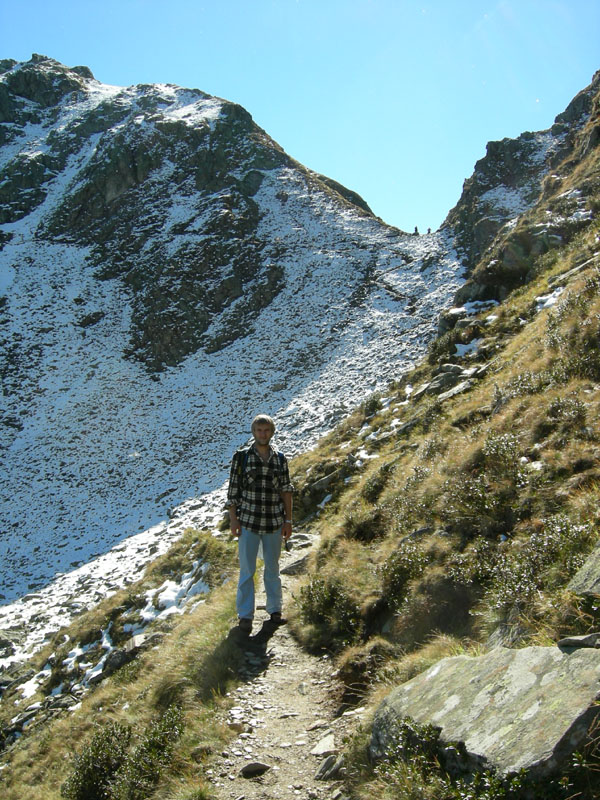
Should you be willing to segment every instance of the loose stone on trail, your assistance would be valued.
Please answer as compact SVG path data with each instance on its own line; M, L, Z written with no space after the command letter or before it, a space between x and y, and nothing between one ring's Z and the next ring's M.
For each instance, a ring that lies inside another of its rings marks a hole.
M240 773L244 778L249 778L256 777L262 775L272 768L270 766L261 762L252 762L245 765L241 768Z
M315 747L311 751L311 755L320 756L326 756L334 754L336 750L334 734L332 733L321 739Z

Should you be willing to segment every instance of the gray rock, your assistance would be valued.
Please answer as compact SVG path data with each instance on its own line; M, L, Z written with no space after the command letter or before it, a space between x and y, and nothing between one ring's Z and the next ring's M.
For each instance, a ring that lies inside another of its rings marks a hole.
M465 391L469 389L473 386L473 382L469 380L464 380L459 383L443 393L439 394L438 399L442 402Z
M340 470L337 470L312 483L309 488L311 492L321 492L329 488L330 484L340 475Z
M303 573L306 571L307 564L308 560L308 556L305 556L284 567L279 572L284 575L295 575Z
M0 637L0 658L5 658L10 656L15 653L15 649L14 645L12 641L4 637Z
M589 555L583 565L574 576L566 587L577 595L600 595L600 543L598 543L594 549Z
M440 337L447 332L455 327L457 321L468 316L467 308L461 307L455 307L442 312L438 321L438 336Z
M591 724L600 717L600 707L597 703L600 687L600 659L594 650L579 649L569 654L552 647L530 647L518 650L498 648L481 657L471 658L464 656L444 659L423 673L395 689L380 705L374 721L370 750L373 759L383 758L397 721L408 716L420 724L431 724L441 728L441 742L464 742L464 769L491 767L503 776L524 769L538 780L557 772L570 760L571 755L586 741Z
M462 366L458 364L450 363L442 363L433 371L433 375L436 376L443 373L462 374L463 370Z
M457 384L461 379L462 369L458 372L443 372L437 375L428 385L426 392L429 394L437 394L444 390Z
M561 639L557 644L558 647L570 648L574 647L595 648L600 648L600 633L591 633L586 635L572 636Z
M328 756L334 754L337 749L335 745L335 739L334 734L330 733L321 739L311 751L311 755L324 756Z
M58 697L49 704L49 708L54 709L66 709L70 708L78 703L79 699L69 694L67 695L63 695Z
M330 780L335 780L339 774L344 764L344 759L343 755L338 757L334 754L331 754L322 762L315 774L315 780L319 780L323 781Z
M130 654L121 649L114 649L109 654L106 659L104 666L103 675L104 677L113 673L119 669L131 660Z
M337 760L337 756L333 754L328 756L327 756L318 768L314 776L315 780L326 780L326 777L335 764Z
M250 762L242 767L240 771L240 775L245 778L251 778L256 777L262 775L272 768L268 765L261 762Z

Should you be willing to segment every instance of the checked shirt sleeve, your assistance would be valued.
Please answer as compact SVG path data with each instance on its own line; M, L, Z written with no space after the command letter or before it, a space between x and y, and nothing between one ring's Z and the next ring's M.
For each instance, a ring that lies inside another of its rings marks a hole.
M242 490L240 483L240 476L238 468L239 455L235 454L232 460L230 472L229 485L227 494L226 509L233 505L238 506L241 500Z
M280 489L281 492L293 492L294 490L293 484L291 483L287 458L284 457L283 461L282 470L282 485Z

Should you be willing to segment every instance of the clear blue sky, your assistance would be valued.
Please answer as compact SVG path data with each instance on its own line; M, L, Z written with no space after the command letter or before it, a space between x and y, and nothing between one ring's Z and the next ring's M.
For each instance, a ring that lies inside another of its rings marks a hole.
M28 60L35 51L70 65L88 65L100 81L123 86L139 83L164 82L197 88L243 105L263 127L293 158L360 193L379 217L406 230L437 228L459 197L464 179L471 174L488 141L548 127L576 93L589 84L600 63L600 0L268 0L0 0L0 57Z

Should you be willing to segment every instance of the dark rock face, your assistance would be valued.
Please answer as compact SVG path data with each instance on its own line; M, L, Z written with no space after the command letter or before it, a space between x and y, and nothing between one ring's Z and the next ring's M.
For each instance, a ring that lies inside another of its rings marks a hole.
M510 234L510 226L515 225L518 217L539 204L554 198L554 208L549 204L548 210L558 216L560 207L564 202L564 179L595 147L598 140L597 123L594 118L600 84L600 72L595 75L591 85L577 95L564 112L556 117L555 123L549 130L536 133L527 132L518 137L489 143L485 157L476 163L474 174L466 180L460 200L449 213L444 225L452 227L467 264L471 270L486 253L499 234L505 234L507 241L496 262L501 267L495 271L492 264L488 275L478 277L479 288L473 285L462 292L470 299L487 299L499 296L498 281L508 291L520 282L529 265L529 258L551 249L564 231L535 228ZM573 221L570 227L577 227L577 221Z

